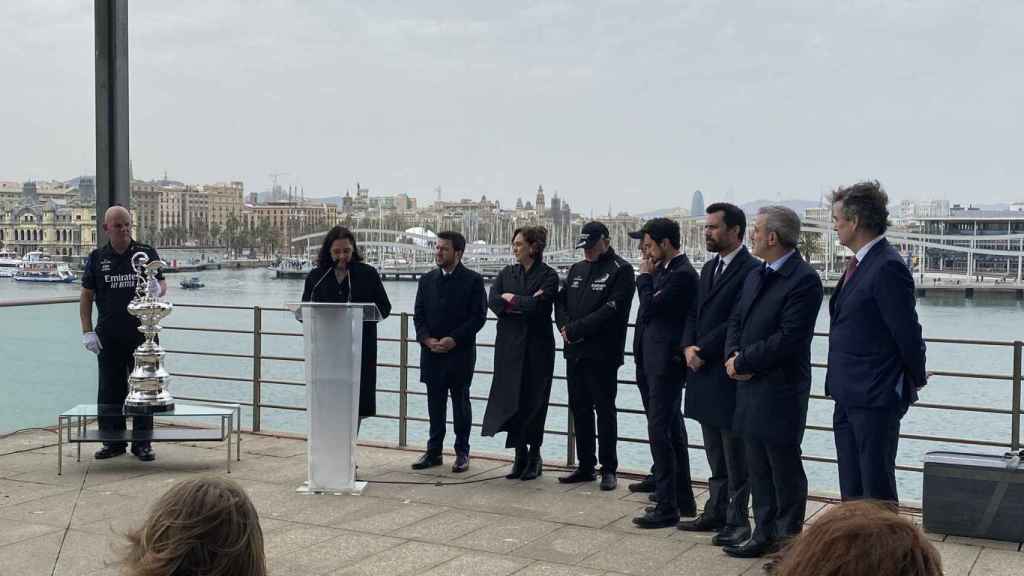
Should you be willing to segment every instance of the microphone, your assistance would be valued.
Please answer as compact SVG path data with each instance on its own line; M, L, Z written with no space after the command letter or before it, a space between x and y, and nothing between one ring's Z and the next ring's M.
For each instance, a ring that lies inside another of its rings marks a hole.
M311 301L315 301L315 293L316 289L322 281L326 278L328 274L332 272L337 262L332 259L333 265L327 268L324 274L318 280L313 287L310 292Z

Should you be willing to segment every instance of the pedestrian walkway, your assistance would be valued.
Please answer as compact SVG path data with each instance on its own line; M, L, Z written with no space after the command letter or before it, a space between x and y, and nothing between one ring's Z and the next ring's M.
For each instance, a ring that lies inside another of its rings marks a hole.
M448 466L417 473L408 468L417 453L385 446L360 446L359 477L373 481L362 495L310 496L294 492L305 476L305 441L245 434L242 439L242 460L233 464L230 476L246 489L259 511L272 576L353 575L595 576L600 575L736 575L761 573L761 561L732 559L710 544L710 536L672 530L637 530L630 521L646 504L646 495L629 494L624 480L614 492L600 492L596 484L558 485L553 470L533 482L504 480L508 462L475 457L467 474L451 474ZM145 464L127 456L105 461L74 462L73 449L65 449L64 476L56 476L56 437L50 432L23 433L0 441L0 575L116 575L119 568L112 563L126 531L140 523L151 503L177 481L199 474L225 475L222 445L157 444L157 461ZM930 535L942 555L946 575L1024 575L1024 553L1017 544ZM809 523L829 504L812 500L807 507ZM476 481L464 485L438 486L437 482Z

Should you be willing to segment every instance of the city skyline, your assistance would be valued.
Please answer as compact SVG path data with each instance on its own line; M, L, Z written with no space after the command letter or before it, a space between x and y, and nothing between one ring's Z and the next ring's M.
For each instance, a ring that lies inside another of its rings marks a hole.
M308 198L341 195L358 179L382 194L406 193L429 202L440 185L447 200L485 196L509 206L540 184L568 199L579 213L639 212L687 206L694 190L701 189L707 200L817 199L834 187L870 177L881 180L894 200L948 199L952 203L1008 203L1024 199L1016 140L1024 123L1018 104L1024 92L1016 67L1024 42L1013 26L1024 16L1024 4L1006 1L984 3L777 3L740 9L700 2L623 5L617 2L494 6L446 2L440 4L282 3L131 3L129 10L132 160L137 175L169 174L186 182L244 181L247 191L269 189L272 173L282 172L281 185L300 185ZM52 3L9 2L0 7L0 27L13 48L0 55L10 83L6 138L0 145L0 179L21 180L92 173L94 164L92 1L70 0Z

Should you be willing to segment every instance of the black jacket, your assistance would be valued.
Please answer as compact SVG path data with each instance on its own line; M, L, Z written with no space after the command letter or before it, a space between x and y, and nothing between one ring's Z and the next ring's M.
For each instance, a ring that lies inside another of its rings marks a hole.
M802 440L811 385L810 349L816 320L823 298L822 283L816 271L795 251L778 272L768 270L763 266L753 269L747 276L739 301L730 317L726 340L726 357L738 352L734 367L739 374L753 374L749 381L737 381L733 432L775 445L799 445Z
M641 274L636 280L640 304L637 317L634 347L638 369L650 376L677 376L682 379L686 378L680 348L690 309L698 296L699 277L685 254L681 253L663 267L659 264L654 274Z
M634 287L634 268L610 248L594 262L583 261L575 263L569 270L557 298L555 306L556 323L559 329L565 328L569 342L565 343L563 355L568 359L605 360L619 366L623 364L627 328Z
M729 378L724 367L724 354L727 325L747 275L761 263L750 254L746 247L741 247L713 287L713 276L721 256L707 260L701 271L699 297L696 306L692 307L690 316L683 339L683 347L696 346L700 348L698 355L705 363L698 371L688 370L684 412L686 416L711 426L727 429L731 428L735 404L735 381Z
M552 305L558 290L559 279L556 271L543 262L536 262L527 272L521 264L508 265L499 274L490 288L488 306L498 318L494 357L494 373L481 434L490 437L506 428L515 414L537 414L546 408L555 361L555 340L551 323ZM516 294L515 299L509 304L500 296L504 293ZM524 406L524 397L533 400L534 406ZM527 386L532 389L525 395L521 394Z
M414 305L414 320L417 341L421 343L420 370L420 381L426 383L451 381L452 384L467 385L471 382L476 356L476 335L486 322L486 296L482 276L464 266L460 263L446 279L439 267L420 278ZM447 353L433 353L423 343L427 337L440 338L451 336L456 341L456 347Z
M318 267L311 271L306 278L302 298L302 302L336 302L373 303L377 306L382 318L387 318L391 311L391 304L376 268L361 262L352 262L349 266L349 280L340 286L331 268ZM360 372L360 400L359 413L360 417L375 416L376 410L377 322L364 322L362 334L362 352Z

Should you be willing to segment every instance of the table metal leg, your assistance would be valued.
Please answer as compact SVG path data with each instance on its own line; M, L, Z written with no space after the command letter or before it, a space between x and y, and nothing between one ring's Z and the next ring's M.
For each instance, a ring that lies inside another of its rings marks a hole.
M241 427L241 406L239 405L236 409L237 414L236 427L236 461L240 461L240 457Z
M76 461L79 462L81 461L81 450L83 431L83 421L81 416L77 416L77 423L78 429L77 433L76 456ZM69 425L69 436L70 434L70 423Z
M63 417L59 415L58 420L58 449L57 453L58 465L58 476L62 475L62 456L63 434Z
M231 446L230 430L233 429L233 415L227 415L228 427L228 433L225 437L227 445L227 471L230 475L230 466L232 453ZM224 417L222 417L222 431L223 429Z

